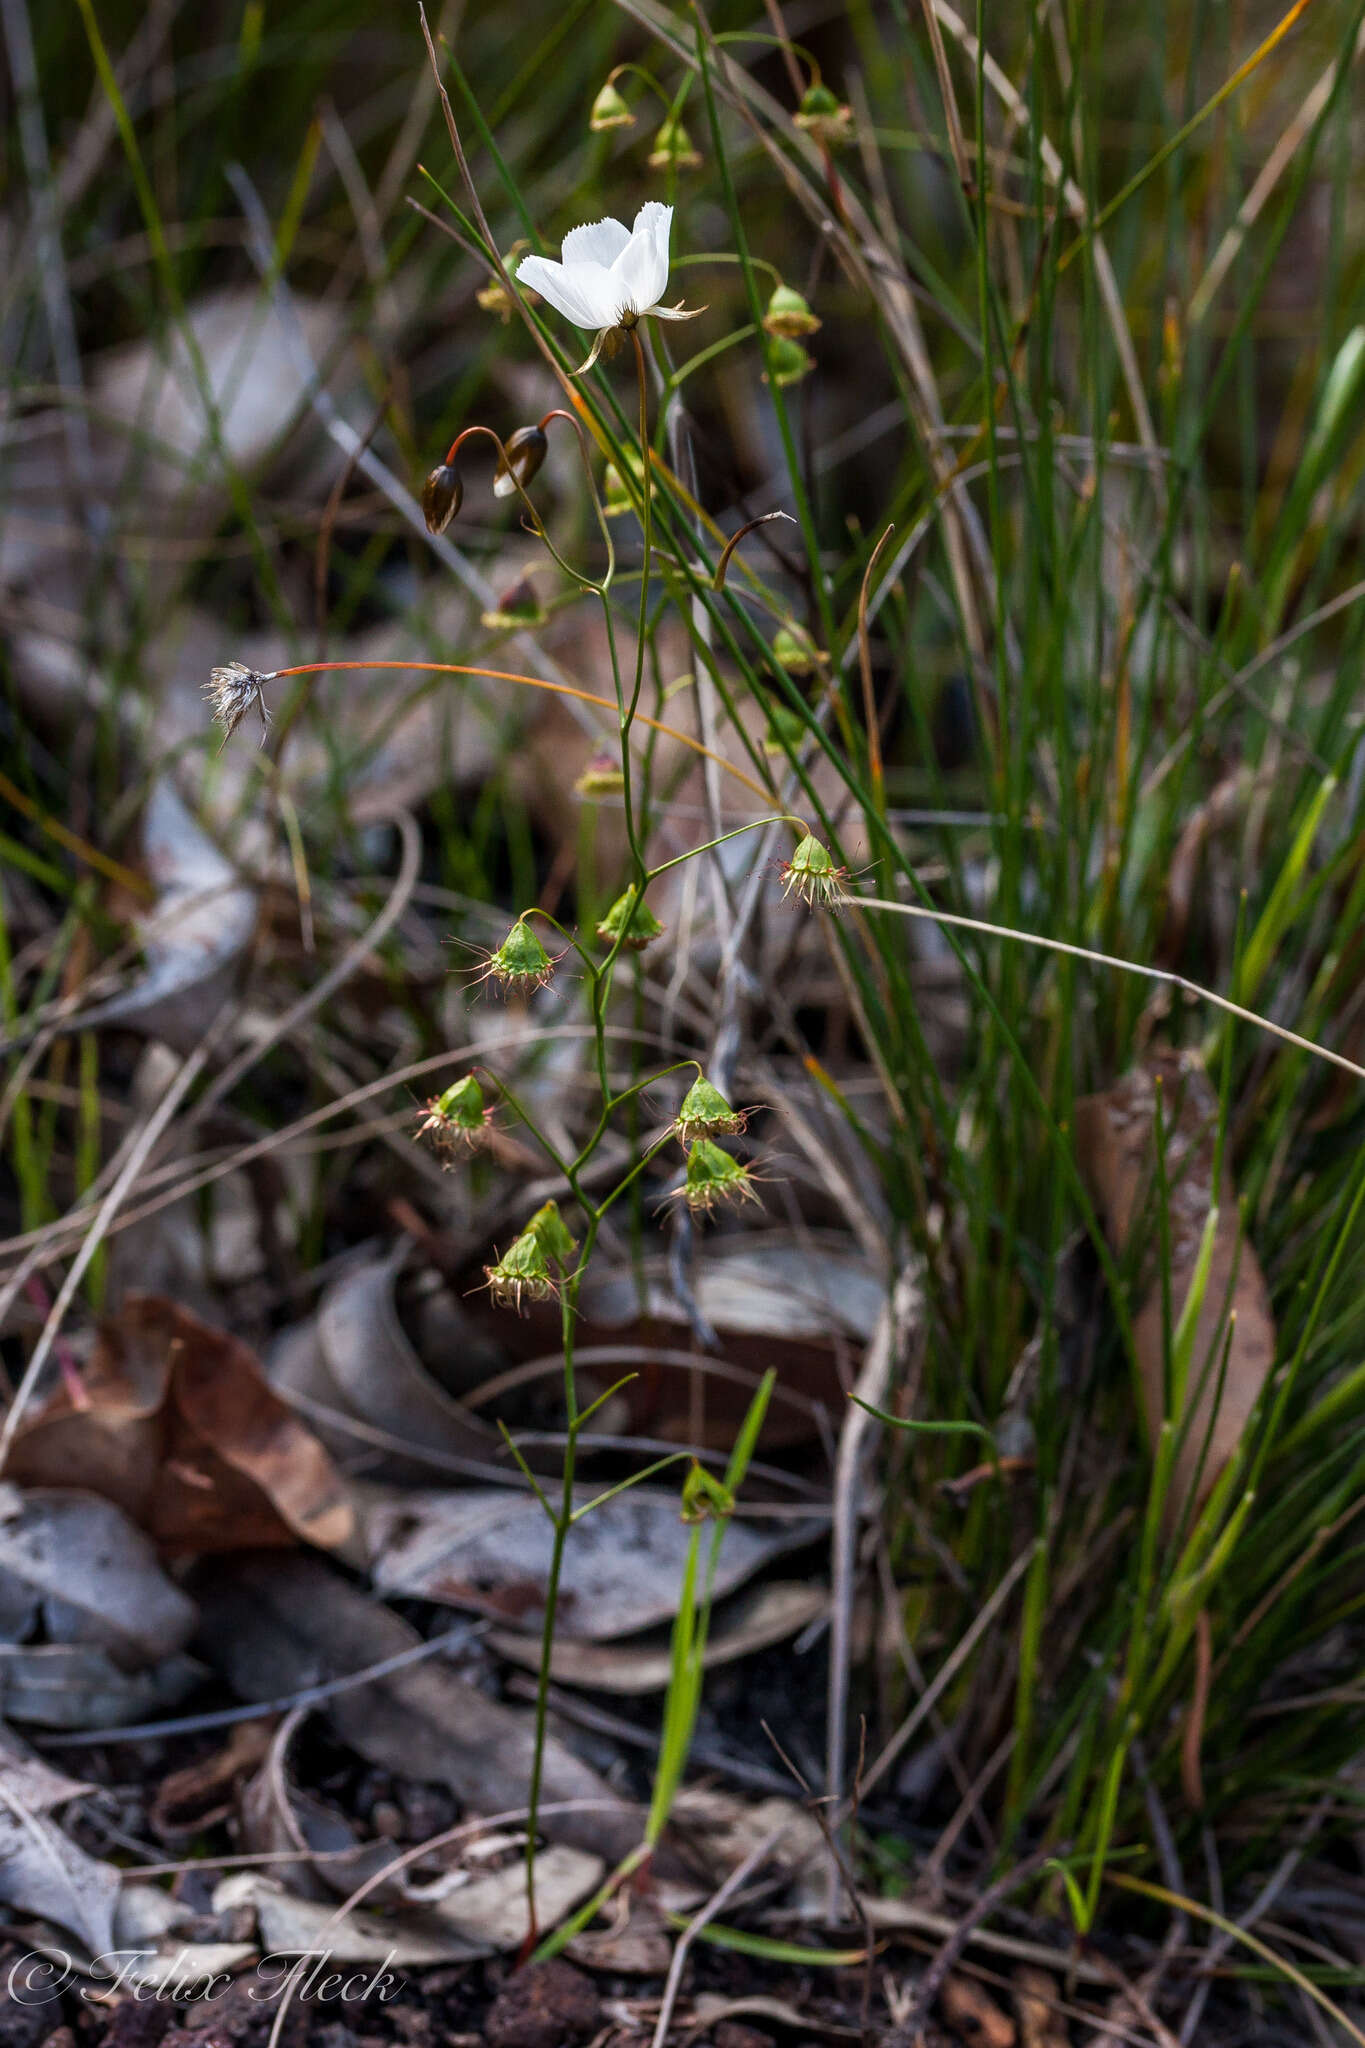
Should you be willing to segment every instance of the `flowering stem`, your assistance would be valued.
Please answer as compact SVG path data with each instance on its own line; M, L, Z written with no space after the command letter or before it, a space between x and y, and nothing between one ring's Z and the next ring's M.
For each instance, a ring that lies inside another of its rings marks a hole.
M588 1223L580 1260L573 1274L566 1279L561 1299L561 1321L566 1432L563 1463L560 1513L556 1519L547 1581L535 1710L534 1745L529 1787L526 1847L527 1933L523 1947L528 1955L538 1937L535 1897L535 1870L537 1826L543 1779L548 1717L548 1696L559 1593L565 1544L574 1518L574 1491L577 1441L581 1425L577 1399L574 1360L575 1325L582 1278L592 1257L600 1222L599 1212L588 1206Z

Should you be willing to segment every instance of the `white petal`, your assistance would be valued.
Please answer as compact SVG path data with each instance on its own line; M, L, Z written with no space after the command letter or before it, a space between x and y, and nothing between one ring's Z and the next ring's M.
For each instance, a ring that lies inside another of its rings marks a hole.
M673 207L651 199L638 210L633 226L633 233L638 234L643 230L661 234L665 254L667 254Z
M563 264L596 263L608 269L629 243L630 233L621 222L609 217L599 222L578 227L565 236L562 247Z
M585 330L593 330L616 323L620 304L619 295L608 271L596 264L567 266L549 259L533 255L523 258L516 271L518 280L538 292L564 317Z
M628 246L613 262L612 275L618 286L624 305L638 314L645 314L655 307L667 286L669 262L669 237L672 209L657 202L648 202L639 212Z

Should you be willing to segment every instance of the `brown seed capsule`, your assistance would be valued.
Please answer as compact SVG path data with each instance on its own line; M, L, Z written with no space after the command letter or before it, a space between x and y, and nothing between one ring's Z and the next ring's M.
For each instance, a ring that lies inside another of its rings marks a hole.
M463 483L457 468L451 463L441 463L431 470L424 483L421 498L422 511L428 531L433 535L441 534L460 510L463 496Z
M542 466L548 447L547 436L538 424L516 429L505 444L505 460L500 458L493 480L493 494L497 497L511 496L519 485L524 489Z

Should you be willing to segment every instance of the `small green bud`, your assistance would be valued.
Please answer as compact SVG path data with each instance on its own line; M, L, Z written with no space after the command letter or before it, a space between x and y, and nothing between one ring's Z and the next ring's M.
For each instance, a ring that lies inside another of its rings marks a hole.
M424 483L421 496L421 505L427 530L433 535L442 534L460 510L463 496L463 482L457 469L453 464L441 463L430 471Z
M635 125L635 117L613 81L609 79L600 89L593 103L590 115L589 126L591 132L603 132L618 128Z
M473 1150L485 1142L493 1112L486 1107L482 1088L474 1075L466 1075L454 1083L439 1096L428 1100L417 1133L418 1138L429 1135L438 1152L448 1155L445 1164L453 1164L453 1156L462 1149Z
M680 120L670 115L665 118L656 134L653 148L647 160L649 167L656 170L691 169L701 166L702 158L693 146L686 130Z
M794 120L796 125L829 148L840 147L851 139L853 119L851 107L841 103L828 87L819 84L810 86L803 96Z
M528 1228L519 1235L495 1263L485 1267L486 1281L493 1300L497 1305L511 1308L520 1314L524 1302L538 1302L552 1299L558 1290L543 1248L534 1229Z
M530 925L520 918L499 946L488 958L480 979L492 979L502 984L506 990L525 995L547 984L552 976L555 963Z
M512 496L519 485L524 489L542 466L548 449L548 437L538 423L516 429L508 438L495 470L492 488L494 497Z
M688 1155L683 1197L690 1210L708 1212L719 1203L756 1199L749 1170L710 1139L702 1137L693 1144Z
M821 322L814 314L805 298L793 288L780 282L774 289L763 318L762 324L766 332L775 337L797 340L820 329Z
M619 938L624 948L633 951L642 951L661 935L665 928L645 902L637 902L635 885L631 884L618 898L596 928L598 938L606 945L614 945Z
M779 387L785 388L800 382L816 368L815 360L798 340L778 338L774 341L769 357L770 368L762 372L762 381L775 383Z
M635 511L644 487L644 461L633 448L626 448L625 457L631 489L614 464L608 463L604 475L604 511L607 517L617 517Z
M574 783L576 793L585 797L605 797L619 794L624 790L625 778L619 761L611 754L603 750L594 753Z
M814 673L819 661L819 655L809 636L800 630L782 626L775 635L770 652L774 664L788 674L801 677Z
M807 735L807 726L801 715L784 705L773 705L768 712L767 726L761 743L765 753L773 757L785 758L799 750Z
M475 293L476 302L481 309L500 318L504 324L509 323L514 307L513 299L501 277L496 275ZM516 241L503 257L504 270L514 271L519 256L531 245L523 238ZM538 303L538 295L523 287L528 303Z
M676 1135L683 1144L690 1146L703 1139L743 1132L747 1125L747 1112L734 1111L719 1090L706 1077L699 1077L692 1085L685 1096L673 1128Z
M808 904L835 907L847 900L845 885L848 878L848 869L836 865L828 849L809 833L798 844L790 859L780 870L786 895L795 892Z
M557 1203L552 1199L546 1202L535 1213L527 1226L526 1234L534 1236L547 1260L566 1269L577 1255L577 1244L564 1222Z
M544 623L546 614L528 577L523 576L513 587L501 595L493 609L481 615L481 624L490 631L510 631L527 629Z

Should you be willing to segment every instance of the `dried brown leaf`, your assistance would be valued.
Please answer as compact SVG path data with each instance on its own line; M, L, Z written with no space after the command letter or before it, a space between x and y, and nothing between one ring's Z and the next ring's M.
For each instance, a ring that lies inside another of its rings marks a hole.
M329 1549L347 1541L354 1521L342 1480L315 1435L271 1389L253 1352L244 1344L159 1295L129 1295L119 1315L103 1324L83 1385L88 1405L76 1408L65 1386L15 1439L6 1475L32 1485L74 1484L115 1502L169 1553L289 1545L299 1539Z
M1077 1102L1075 1122L1079 1164L1116 1252L1123 1253L1149 1212L1156 1169L1155 1110L1158 1085L1161 1090L1169 1206L1171 1316L1177 1322L1192 1282L1211 1201L1218 1104L1208 1077L1194 1054L1165 1051L1150 1055L1111 1088ZM1198 1508L1239 1446L1274 1361L1275 1333L1268 1291L1253 1249L1241 1236L1235 1188L1225 1167L1217 1198L1219 1214L1208 1281L1198 1317L1185 1406L1176 1423L1188 1422L1176 1459L1166 1505L1168 1523L1178 1522L1189 1503ZM1153 1441L1165 1419L1163 1306L1160 1276L1150 1260L1143 1272L1134 1328L1148 1432ZM1219 1385L1224 1348L1228 1359Z

